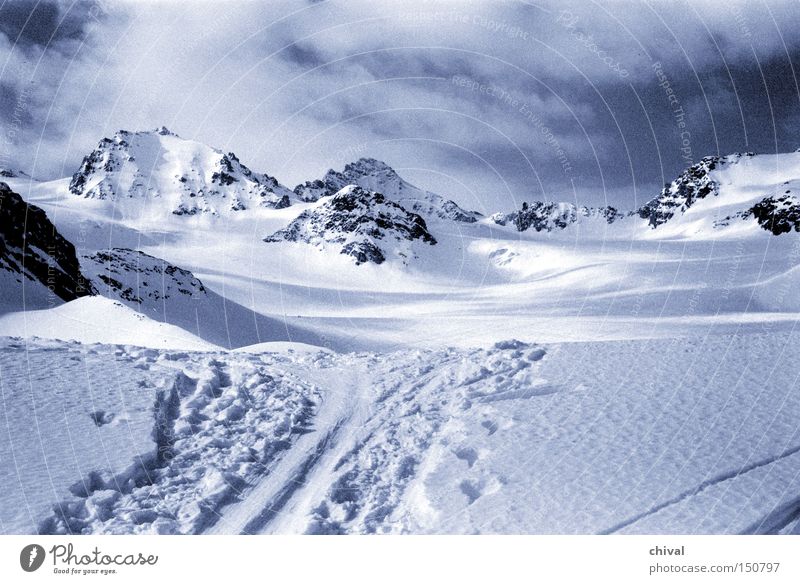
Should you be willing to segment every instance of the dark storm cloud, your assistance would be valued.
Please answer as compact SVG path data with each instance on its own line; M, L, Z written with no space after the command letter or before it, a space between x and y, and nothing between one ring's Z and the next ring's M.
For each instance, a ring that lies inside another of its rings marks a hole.
M312 68L322 66L328 61L323 54L312 46L300 42L296 42L291 44L281 51L280 56L287 61L297 66L304 68Z
M42 0L6 0L0 6L0 34L5 35L11 43L24 46L29 45L45 46L51 44L56 44L63 39L79 39L83 34L84 18L88 15L85 9L89 2L80 2L75 4L71 8L58 2Z
M98 139L121 128L144 129L165 125L185 136L234 151L251 166L271 173L291 185L345 164L354 152L385 159L431 190L441 190L482 210L507 209L526 198L561 198L629 207L653 196L662 184L703 156L749 150L759 152L791 151L799 147L800 99L795 74L800 66L800 34L796 30L800 7L792 1L729 3L722 10L717 2L442 2L417 0L400 3L332 0L317 3L229 1L221 12L217 3L113 3L100 21L92 16L94 5L4 4L0 42L0 63L5 62L0 99L5 112L30 85L31 141L17 144L17 153L38 152L36 163L49 176L69 174ZM33 84L25 72L36 55L42 55Z

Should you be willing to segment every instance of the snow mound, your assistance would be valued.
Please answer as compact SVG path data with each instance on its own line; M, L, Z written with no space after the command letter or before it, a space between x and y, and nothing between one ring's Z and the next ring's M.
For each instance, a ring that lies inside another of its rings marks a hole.
M80 298L53 308L9 313L0 317L0 336L32 337L78 341L84 343L125 344L164 349L209 350L218 347L174 325L155 321L118 302L98 296Z

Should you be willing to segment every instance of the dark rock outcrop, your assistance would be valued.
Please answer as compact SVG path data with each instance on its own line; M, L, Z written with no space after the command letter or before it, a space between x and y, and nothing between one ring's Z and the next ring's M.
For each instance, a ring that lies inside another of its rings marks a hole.
M425 220L420 216L405 209L382 194L368 191L356 186L349 186L327 199L315 208L303 212L285 228L266 238L265 242L301 242L320 246L329 245L339 247L340 253L354 258L357 265L369 262L379 264L384 262L388 256L395 255L405 259L414 254L410 244L417 242L434 245L437 240L429 233Z
M65 239L58 231L41 208L26 203L19 194L12 191L6 183L0 182L0 269L18 275L17 280L21 283L23 278L40 283L61 299L67 301L96 293L81 271L74 245Z
M532 229L538 232L544 231L549 232L559 229L564 229L577 222L580 218L601 217L609 224L626 216L615 208L610 206L597 208L583 206L579 207L571 203L563 202L549 202L535 201L531 203L523 202L521 209L509 214L498 213L490 217L498 225L510 225L520 232Z

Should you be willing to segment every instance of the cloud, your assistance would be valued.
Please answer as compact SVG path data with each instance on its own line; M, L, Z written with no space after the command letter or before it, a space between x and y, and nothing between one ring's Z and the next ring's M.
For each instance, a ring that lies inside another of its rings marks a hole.
M304 4L292 2L161 3L91 4L15 3L0 29L0 121L9 129L16 108L14 138L5 149L18 165L46 177L69 175L98 139L121 128L144 129L166 125L183 136L236 152L249 166L274 174L290 186L344 164L356 153L383 158L427 186L476 206L508 208L525 197L554 197L577 192L586 203L612 201L626 207L645 197L688 164L674 108L653 65L657 62L684 111L690 134L691 158L737 150L770 151L796 149L797 91L794 76L800 42L794 26L799 8L790 2L734 3L721 10L717 3L598 2L376 2L331 0ZM454 76L491 88L492 92L452 83Z

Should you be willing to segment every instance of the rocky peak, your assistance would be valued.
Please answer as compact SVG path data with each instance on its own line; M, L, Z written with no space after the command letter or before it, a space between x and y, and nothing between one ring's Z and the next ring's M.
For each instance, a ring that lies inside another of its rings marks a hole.
M517 231L526 231L532 229L538 232L544 231L549 232L559 229L564 229L577 222L581 217L588 218L601 218L610 224L625 216L612 206L595 208L597 207L577 206L573 203L563 202L550 202L534 201L530 203L523 202L520 210L508 214L498 213L491 216L492 221L500 225L513 225Z
M429 232L425 221L421 216L410 212L380 193L366 190L358 186L348 185L335 194L325 199L314 208L304 211L286 228L268 237L264 241L273 243L283 241L307 243L320 247L337 247L340 253L352 257L357 265L369 262L379 264L391 257L398 257L404 262L416 255L412 244L419 243L433 245L437 242Z
M704 157L697 163L689 167L677 178L663 188L660 194L637 210L638 215L648 221L650 225L654 229L670 220L675 215L686 211L698 200L711 196L717 196L719 192L719 185L712 175L713 171L726 165L738 163L742 157L751 157L754 153L744 153L722 157L714 156Z
M418 188L404 180L394 169L384 162L371 158L362 158L346 165L342 171L329 170L321 180L309 181L297 186L293 191L299 199L308 202L316 201L323 197L332 195L349 185L356 185L364 189L378 192L409 210L424 216L470 223L476 222L481 214L464 210L454 202L438 195Z

